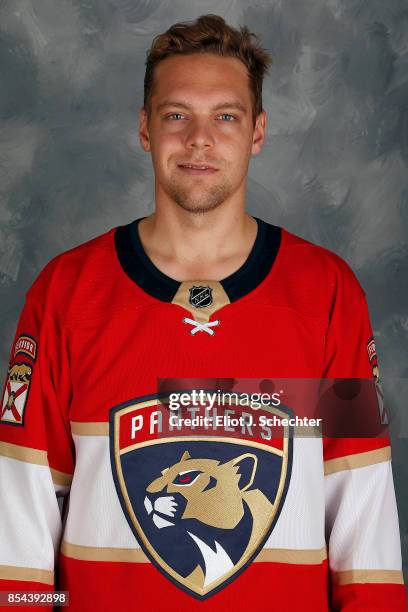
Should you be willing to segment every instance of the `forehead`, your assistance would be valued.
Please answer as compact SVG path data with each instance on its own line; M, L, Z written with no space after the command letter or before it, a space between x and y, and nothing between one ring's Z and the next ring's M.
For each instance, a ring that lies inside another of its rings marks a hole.
M245 65L239 59L231 57L222 57L211 54L186 55L172 56L161 61L155 68L154 83L152 94L152 102L154 107L164 99L181 99L193 103L211 103L220 99L237 98L245 105L250 106L251 102L248 73Z

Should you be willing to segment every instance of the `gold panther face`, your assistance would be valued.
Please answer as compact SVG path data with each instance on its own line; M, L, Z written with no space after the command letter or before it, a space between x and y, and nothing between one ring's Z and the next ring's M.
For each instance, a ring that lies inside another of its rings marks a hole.
M148 484L144 501L145 510L157 529L176 529L179 545L184 546L192 565L192 570L186 579L190 586L199 591L206 587L213 581L234 571L234 554L238 565L245 562L248 555L259 544L273 517L275 508L273 503L257 487L252 489L258 464L258 458L255 453L247 452L221 464L218 460L203 458L192 459L187 449L178 462L162 470L161 475ZM232 546L231 533L238 527L236 540Z
M145 499L145 506L152 511L157 510L168 517L170 522L176 517L177 502L171 493L178 493L185 498L186 504L181 519L194 518L205 524L224 529L232 529L238 524L244 513L243 503L245 490L252 484L256 470L257 458L254 454L246 453L222 464L218 460L206 459L191 459L189 453L185 451L180 461L162 471L162 475L150 483L146 489L147 494L163 492L163 496L152 498L147 495ZM251 463L250 477L247 482L242 482L242 475L238 473L240 465L245 460Z

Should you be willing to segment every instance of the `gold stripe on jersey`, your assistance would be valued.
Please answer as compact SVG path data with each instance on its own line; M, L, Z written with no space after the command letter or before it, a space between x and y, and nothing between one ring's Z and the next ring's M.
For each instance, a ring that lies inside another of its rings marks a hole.
M27 463L49 467L47 452L45 451L17 445L10 443L0 441L0 456L1 456L22 461ZM70 485L72 481L73 475L59 471L50 467L51 476L54 484L61 485Z
M332 474L341 471L377 464L391 459L391 450L390 445L382 448L360 453L353 454L337 458L324 461L324 471L325 475Z
M327 548L325 546L320 549L285 549L263 548L260 553L255 559L255 561L270 562L274 562L292 564L309 565L322 563L327 557Z
M68 557L80 560L93 561L147 563L151 563L149 558L145 554L141 548L132 548L94 547L77 545L70 543L63 539L61 545L61 553ZM271 562L306 565L319 564L327 558L327 551L325 546L320 549L273 549L263 548L254 560L254 562Z
M403 574L402 571L396 570L371 570L353 570L337 572L332 572L333 581L338 585L343 585L359 583L375 583L398 584L404 584Z
M309 425L294 425L293 430L293 437L301 437L322 438L322 433L320 426Z
M48 466L47 452L40 450L0 441L0 455L6 457L23 461L34 464Z
M62 472L50 467L51 476L52 476L53 483L57 485L68 486L72 483L73 475Z
M0 579L7 580L12 580L36 582L45 584L54 585L54 572L52 571L35 568L10 566L8 565L0 565Z
M109 436L109 422L78 422L70 421L71 430L72 434L80 435L99 436Z
M60 548L61 553L68 557L80 560L95 561L111 561L122 562L145 563L150 563L150 561L140 547L134 549L110 547L98 547L84 546L70 543L63 539Z

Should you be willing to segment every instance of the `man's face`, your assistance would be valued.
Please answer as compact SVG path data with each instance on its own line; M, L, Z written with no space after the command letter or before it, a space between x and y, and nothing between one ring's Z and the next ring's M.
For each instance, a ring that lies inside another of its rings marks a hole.
M149 122L145 110L141 108L140 121L140 138L143 149L151 152L156 182L156 198L165 195L187 211L200 213L212 210L234 195L245 192L248 166L251 155L258 154L262 147L266 125L266 118L264 110L257 118L255 129L253 125L251 97L246 66L239 59L208 54L200 55L170 56L158 64L155 69L153 94L151 101L151 114ZM189 163L209 168L205 170L188 167Z

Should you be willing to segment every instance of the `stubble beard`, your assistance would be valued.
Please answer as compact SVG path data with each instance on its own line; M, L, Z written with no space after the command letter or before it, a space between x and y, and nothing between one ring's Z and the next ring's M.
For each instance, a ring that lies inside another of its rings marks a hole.
M168 196L186 211L194 213L205 213L213 210L219 207L233 192L233 188L231 184L225 181L221 184L211 185L205 186L206 177L204 180L190 189L186 184L171 180L168 184L166 189Z

